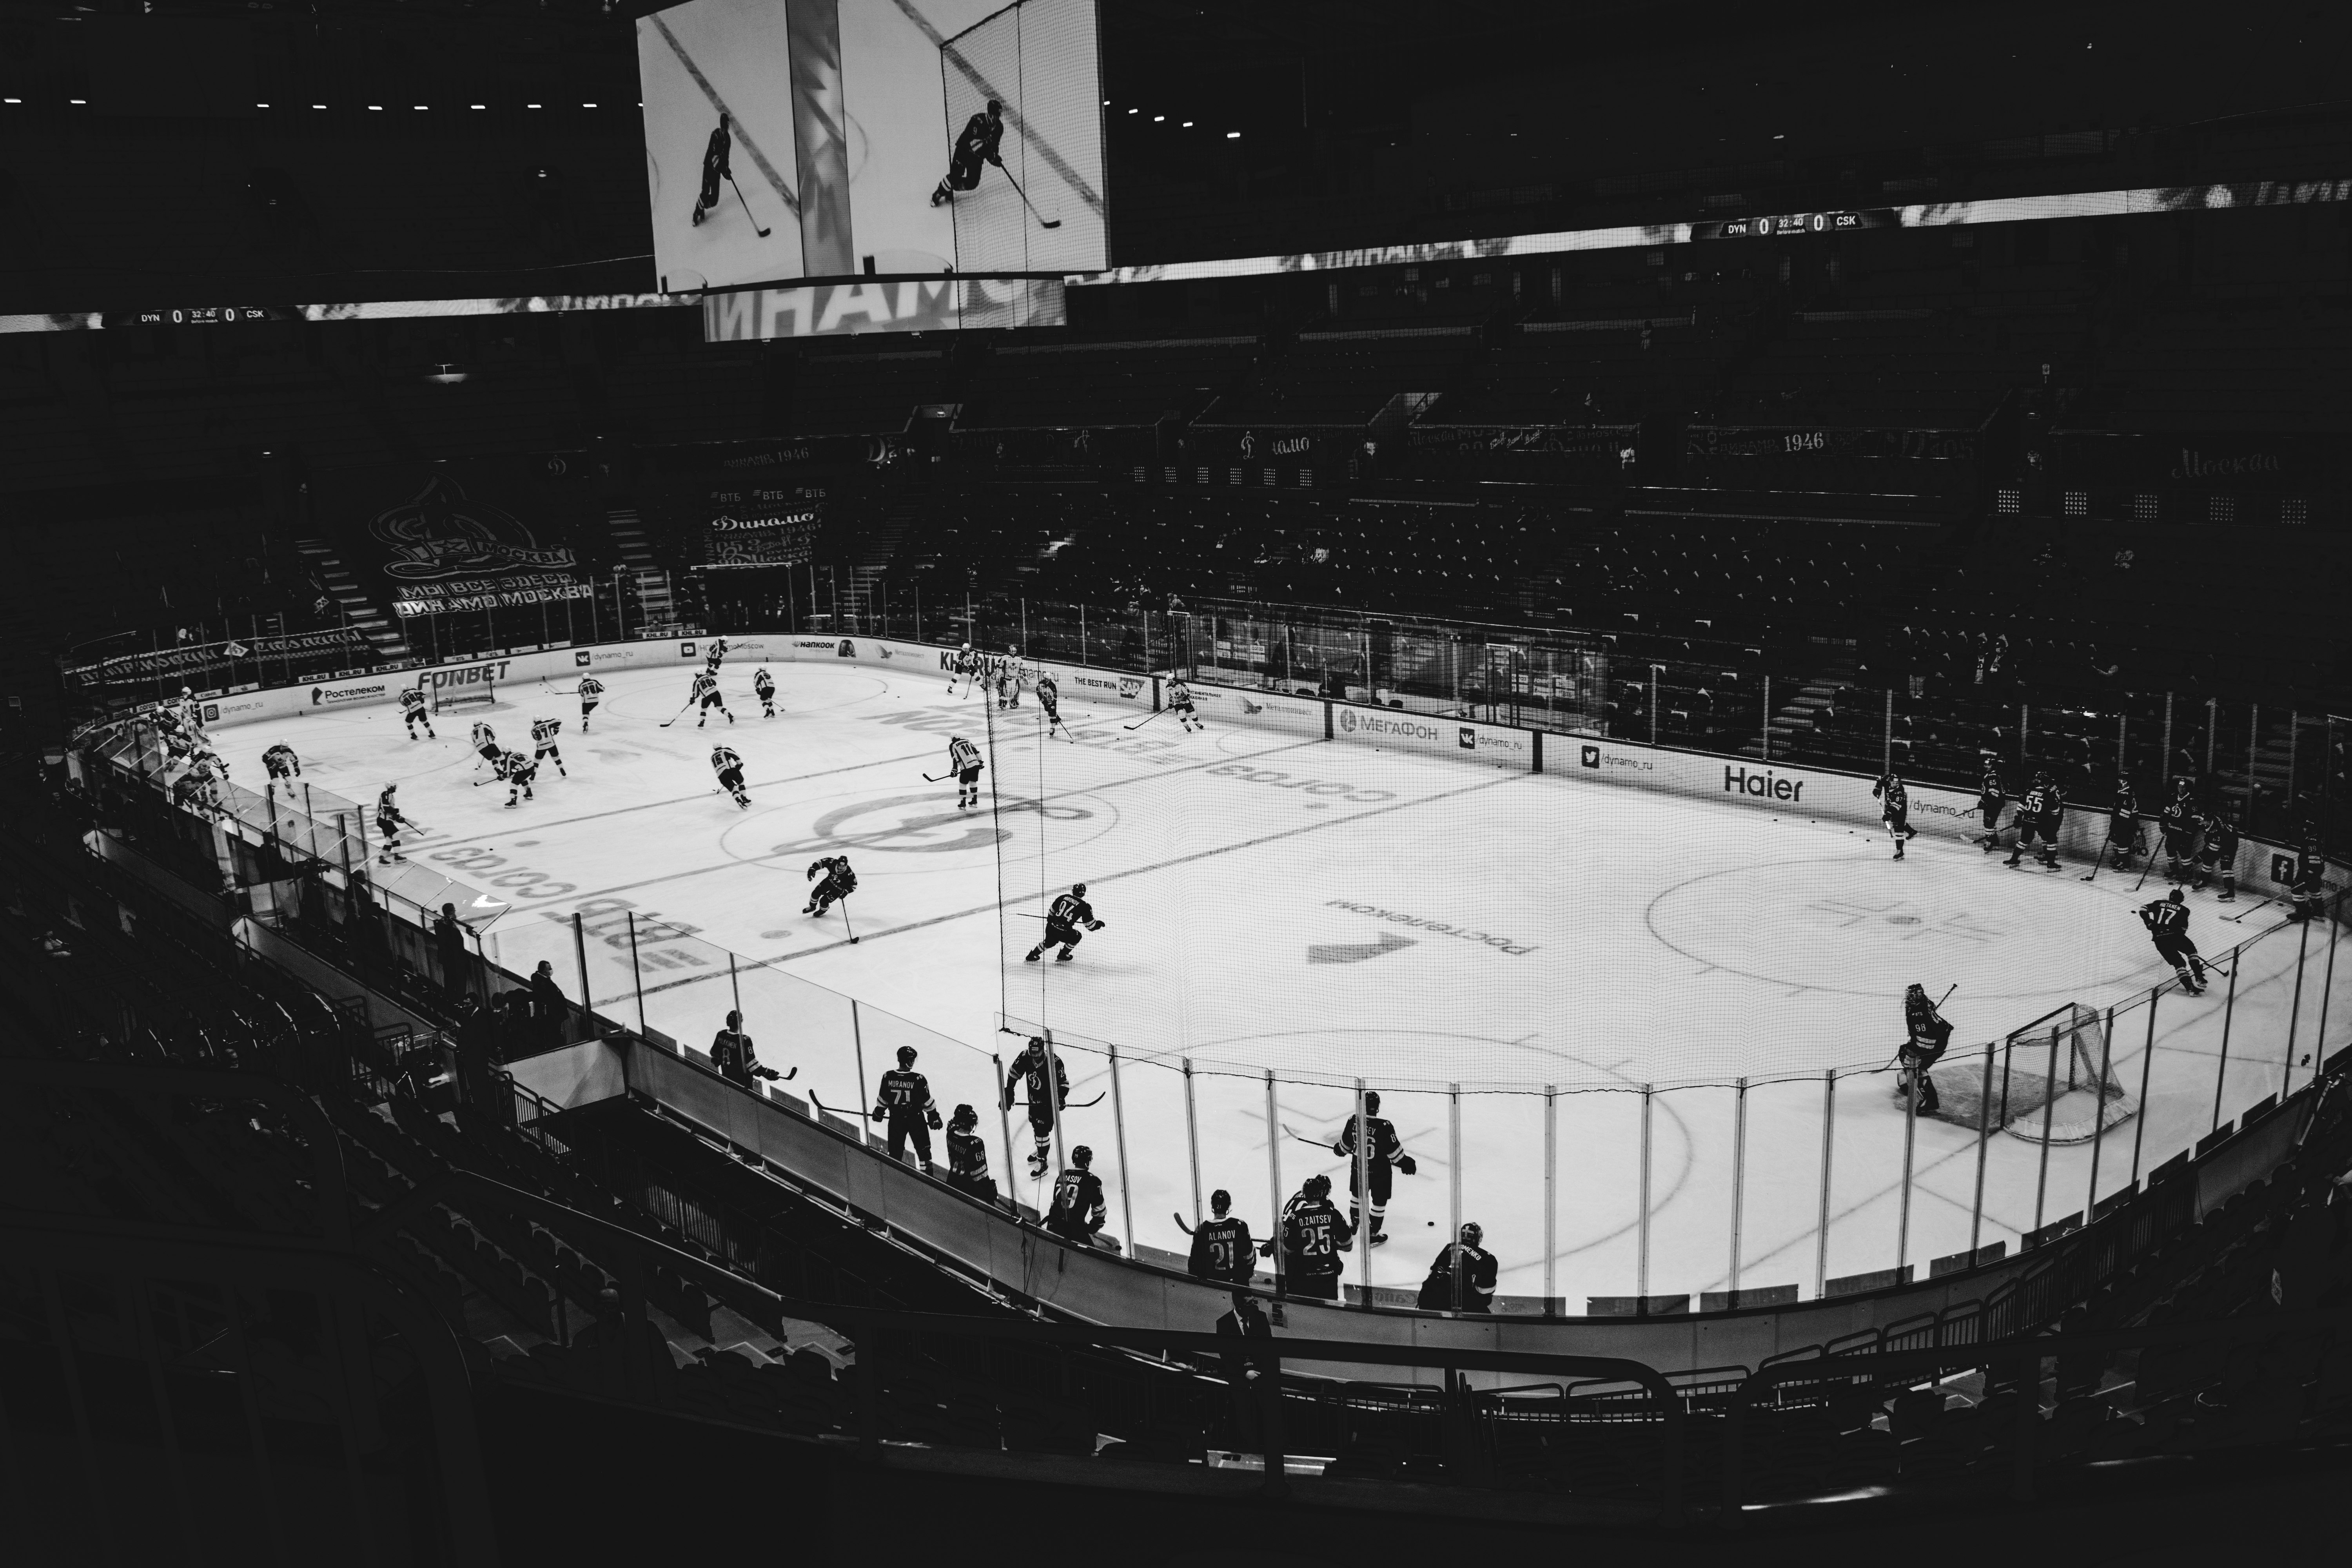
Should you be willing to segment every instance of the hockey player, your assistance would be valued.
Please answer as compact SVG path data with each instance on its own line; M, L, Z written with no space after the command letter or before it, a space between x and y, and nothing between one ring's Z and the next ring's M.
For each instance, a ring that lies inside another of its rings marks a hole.
M1047 948L1058 945L1062 948L1056 962L1071 962L1076 945L1082 940L1080 926L1090 931L1104 929L1106 923L1094 916L1090 904L1085 900L1086 885L1080 882L1055 900L1045 918L1045 931L1040 942L1028 952L1024 962L1037 962Z
M2063 802L2049 772L2038 772L2016 812L2017 840L2006 865L2014 868L2038 835L2042 840L2037 861L2044 869L2055 870L2058 865L2055 837L2063 811Z
M1187 682L1179 675L1171 679L1167 696L1168 708L1179 717L1181 728L1189 732L1205 730L1205 725L1196 715L1193 700Z
M2219 901L2235 901L2236 887L2235 868L2242 836L2232 810L2226 807L2213 812L2205 821L2203 838L2195 858L2197 889L2203 890L2218 870L2221 883Z
M1035 1146L1028 1161L1032 1179L1042 1178L1048 1165L1055 1121L1068 1099L1068 1080L1066 1068L1042 1037L1032 1037L1008 1068L1004 1089L1003 1109L1013 1108L1016 1082L1025 1094L1028 1117Z
M846 855L819 858L809 864L806 879L816 879L821 872L824 875L811 893L802 913L821 917L826 913L833 903L846 897L856 889L857 879Z
M929 1132L942 1124L925 1076L913 1068L919 1054L913 1047L900 1047L896 1053L897 1068L883 1074L868 1120L887 1122L888 1156L901 1162L907 1143L911 1140L923 1173L933 1174Z
M982 671L982 660L967 640L957 653L949 657L947 667L950 670L950 692L953 694L958 679L966 680L965 695L969 695L972 686L977 683Z
M1017 709L1021 687L1021 672L1017 651L1008 645L1006 656L997 663L994 679L997 708L1001 710Z
M950 169L929 197L932 207L952 201L957 192L975 190L981 181L983 162L1003 168L1000 150L1003 129L1001 101L991 98L984 110L971 116L953 147Z
M755 1079L781 1080L783 1075L759 1063L752 1040L742 1029L742 1014L739 1011L728 1012L725 1026L715 1034L710 1049L713 1063L723 1077L747 1089L756 1089Z
M715 677L718 673L730 647L723 637L711 639L707 647L705 672Z
M1470 1221L1461 1225L1458 1240L1443 1248L1433 1260L1416 1303L1420 1310L1490 1314L1499 1268L1494 1256L1483 1248L1483 1226Z
M487 721L478 721L471 725L469 743L481 762L488 763L495 767L502 752L492 728Z
M2319 916L2324 911L2326 894L2325 874L2326 869L2317 823L2306 819L2302 829L2294 875L2290 885L2291 920L2307 920Z
M508 808L514 808L520 799L533 799L532 784L536 775L536 763L518 752L506 752L501 757L498 765L499 775L509 784L509 798L505 804Z
M399 698L399 707L406 727L407 739L415 739L418 725L422 724L427 738L436 736L430 722L429 706L424 690L415 687L402 689Z
M176 713L181 728L192 737L201 734L203 728L202 709L193 696L192 689L184 685L176 703Z
M719 786L732 796L740 808L748 808L749 801L742 773L742 763L740 755L729 747L721 745L714 748L709 759Z
M2126 868L2130 860L2138 855L2143 847L2140 827L2137 820L2136 794L2128 778L2118 775L2110 813L2106 845L2102 855L2112 853L2117 869Z
M1092 1151L1087 1145L1077 1145L1070 1151L1071 1166L1057 1177L1045 1223L1047 1229L1071 1242L1089 1247L1101 1246L1096 1237L1108 1220L1103 1184L1091 1172Z
M1232 1200L1229 1192L1220 1188L1211 1194L1210 1203L1213 1217L1194 1230L1187 1268L1192 1276L1223 1283L1248 1284L1253 1272L1255 1251L1247 1223L1229 1214Z
M1050 674L1041 674L1036 683L1035 693L1040 706L1049 722L1048 735L1049 739L1056 728L1063 727L1058 713L1058 685Z
M2204 826L2203 816L2196 801L2191 782L2182 778L2173 801L2160 813L2159 823L2167 862L2167 877L2177 884L2185 876L2185 867L2193 861L2195 844Z
M1985 854L1993 853L1999 847L1999 825L2000 814L2007 802L2005 789L1996 763L1989 755L1985 760L1979 803L1985 830L1982 846Z
M1412 1156L1403 1150L1391 1121L1377 1115L1381 1102L1378 1091L1367 1091L1363 1097L1365 1123L1370 1132L1364 1139L1363 1170L1370 1179L1370 1193L1369 1247L1385 1245L1385 1211L1391 1191L1392 1171L1410 1176L1418 1169ZM1351 1230L1363 1228L1356 1158L1359 1142L1359 1119L1351 1113L1331 1148L1334 1153L1349 1161L1350 1200L1349 1221Z
M560 776L568 777L568 771L563 764L557 741L561 724L561 720L541 717L531 721L530 733L534 745L533 764L543 759L552 760L559 770Z
M180 804L204 811L218 812L222 805L220 789L222 769L215 766L216 759L207 752L200 750L192 757L188 771L173 786L173 798Z
M1895 1098L1900 1101L1910 1098L1912 1079L1917 1079L1916 1112L1921 1115L1935 1115L1941 1104L1931 1069L1947 1050L1953 1027L1927 995L1924 986L1915 982L1907 987L1905 997L1906 1038L1897 1054L1902 1066L1895 1083Z
M709 668L694 677L689 703L698 705L698 727L703 727L707 721L708 712L714 705L726 716L730 723L734 722L731 711L726 708L716 674Z
M399 834L404 827L415 831L415 825L402 813L394 799L397 782L386 784L380 793L376 806L377 825L381 842L379 860L383 865L405 860L406 857L400 851Z
M950 743L949 773L954 775L959 785L958 810L976 808L979 803L979 778L983 764L978 749L967 738L956 737Z
M2159 954L2179 974L2183 990L2192 995L2202 994L2206 968L2188 931L2189 913L2185 905L2183 891L2176 886L2162 899L2145 905L2137 911Z
M948 1184L984 1202L994 1205L999 1194L991 1174L985 1142L977 1132L977 1114L971 1104L959 1104L950 1119L945 1140L949 1164Z
M264 753L262 758L268 778L272 779L289 779L300 776L301 771L299 757L290 745L281 742L270 746Z
M753 678L753 690L762 708L762 718L771 718L775 715L774 700L775 682L769 670L763 667L756 671Z
M719 202L719 187L721 180L731 176L730 160L731 142L730 116L723 111L707 143L702 166L701 184L691 216L691 226L698 226Z
M1330 1178L1319 1173L1308 1177L1299 1193L1285 1209L1280 1231L1285 1262L1285 1289L1288 1294L1320 1300L1338 1300L1342 1265L1339 1254L1352 1250L1353 1229L1329 1201Z
M604 689L603 684L592 676L583 676L577 684L576 690L581 701L581 721L583 733L588 732L591 714L599 704Z
M1883 800L1883 822L1895 844L1894 859L1905 858L1905 847L1909 837L1916 837L1917 830L1907 824L1907 792L1897 773L1890 770L1873 784L1872 795Z

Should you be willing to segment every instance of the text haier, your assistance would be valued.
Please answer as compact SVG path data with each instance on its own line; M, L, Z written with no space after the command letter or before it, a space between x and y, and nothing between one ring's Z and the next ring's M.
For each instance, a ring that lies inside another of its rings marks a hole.
M1758 797L1793 802L1801 799L1804 781L1780 778L1768 772L1751 773L1744 768L1727 766L1725 770L1724 792Z

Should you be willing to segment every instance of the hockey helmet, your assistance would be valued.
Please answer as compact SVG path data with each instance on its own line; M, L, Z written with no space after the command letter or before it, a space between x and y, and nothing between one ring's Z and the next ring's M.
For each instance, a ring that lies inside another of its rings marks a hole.
M192 696L192 689L188 685L184 685L180 695L184 698Z
M726 1024L729 1029L740 1029L742 1022L742 1016L740 1012L730 1010L726 1016Z
M959 1129L967 1128L976 1125L978 1114L970 1103L960 1103L955 1108L950 1119L950 1127Z
M1002 106L1000 100L992 98L987 102L987 112L992 116L1001 115Z
M1230 1208L1232 1199L1229 1192L1223 1188L1214 1190L1210 1195L1210 1203L1213 1212L1221 1216Z
M1081 1169L1087 1168L1094 1156L1090 1147L1081 1144L1074 1147L1071 1151L1070 1157L1073 1164Z
M1072 894L1078 896L1084 896L1087 890L1087 885L1081 882L1073 884Z
M1465 1222L1460 1228L1460 1239L1463 1245L1473 1247L1478 1247L1483 1240L1483 1227L1475 1222Z
M1307 1196L1319 1199L1327 1196L1332 1189L1332 1183L1328 1175L1318 1173L1308 1177L1302 1189Z
M2053 782L2052 773L2046 770L2036 771L2032 781L2038 785L2047 785Z
M1375 1090L1367 1090L1362 1097L1366 1112L1377 1112L1381 1105L1379 1092Z
M897 1059L901 1068L910 1067L919 1055L913 1047L900 1047L896 1053Z
M2176 904L2180 904L2185 902L2183 891L2179 887L2173 887L2167 895L2167 901Z

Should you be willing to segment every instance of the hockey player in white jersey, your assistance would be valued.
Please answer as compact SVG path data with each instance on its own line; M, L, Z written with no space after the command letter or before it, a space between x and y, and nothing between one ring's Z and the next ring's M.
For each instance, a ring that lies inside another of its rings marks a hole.
M531 721L530 732L534 746L532 760L534 765L543 759L553 761L561 776L569 776L561 756L558 742L561 720L541 717Z
M695 677L689 702L698 705L698 727L705 726L709 710L715 706L726 716L730 723L733 723L733 716L725 705L717 675L708 668Z
M402 689L399 698L400 710L405 724L407 739L415 739L418 725L422 724L426 737L436 736L430 722L429 706L425 692L416 687L408 687Z
M956 737L950 743L949 772L956 777L959 786L957 804L960 810L976 808L979 803L979 777L983 765L979 750L967 738Z

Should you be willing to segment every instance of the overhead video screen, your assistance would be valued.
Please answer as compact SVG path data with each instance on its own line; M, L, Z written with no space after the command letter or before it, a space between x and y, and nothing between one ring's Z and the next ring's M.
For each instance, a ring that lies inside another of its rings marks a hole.
M1097 271L1108 265L1099 27L1093 0L695 0L638 20L637 37L656 263L667 290L866 276Z

